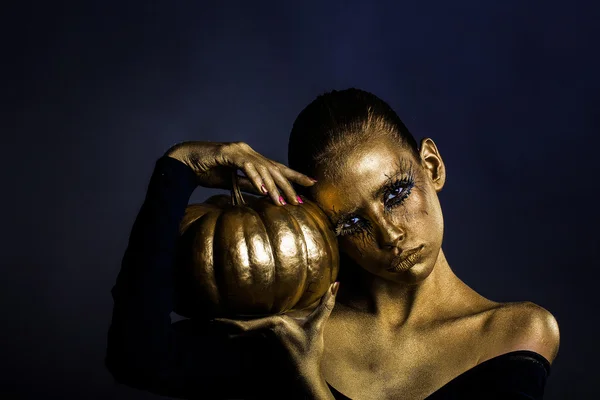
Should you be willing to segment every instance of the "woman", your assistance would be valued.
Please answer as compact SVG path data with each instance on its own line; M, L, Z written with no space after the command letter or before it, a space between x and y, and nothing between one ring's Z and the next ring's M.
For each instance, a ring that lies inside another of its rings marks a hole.
M144 203L133 228L113 295L115 304L105 363L117 381L165 395L190 398L439 399L521 399L542 398L544 385L559 344L558 324L549 312L531 303L497 303L482 297L456 277L442 252L443 218L437 195L447 177L441 156L432 139L423 139L420 148L394 111L375 95L355 89L323 94L303 110L294 123L289 143L289 168L262 156L243 143L184 142L172 147L157 162ZM276 204L299 205L298 192L315 201L327 215L338 237L342 260L339 280L309 315L276 316L250 321L219 320L215 322L187 320L171 325L169 314L173 308L171 268L179 225L190 195L196 186L228 188L231 167L245 171L240 183L244 191L270 196ZM224 326L234 330L236 335L225 335Z

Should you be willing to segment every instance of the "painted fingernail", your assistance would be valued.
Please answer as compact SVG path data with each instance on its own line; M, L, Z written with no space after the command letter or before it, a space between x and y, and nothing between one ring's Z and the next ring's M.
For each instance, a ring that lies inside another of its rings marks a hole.
M317 180L313 178L309 178L311 181L316 183L317 181Z
M336 295L339 288L339 282L335 282L333 285L332 290L332 294L335 296Z
M286 203L282 196L279 196L279 202L283 205L287 204Z
M299 197L301 196L296 196L297 199L300 204L303 204L303 202L301 198Z
M261 184L261 189L263 193L268 193L268 191L264 185L265 184Z

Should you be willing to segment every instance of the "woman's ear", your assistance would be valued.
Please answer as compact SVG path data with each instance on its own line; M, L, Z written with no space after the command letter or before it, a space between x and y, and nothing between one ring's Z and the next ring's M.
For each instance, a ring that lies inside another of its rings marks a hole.
M429 177L437 193L440 192L444 185L446 177L446 172L444 163L434 142L431 138L425 138L421 141L420 154L422 167Z

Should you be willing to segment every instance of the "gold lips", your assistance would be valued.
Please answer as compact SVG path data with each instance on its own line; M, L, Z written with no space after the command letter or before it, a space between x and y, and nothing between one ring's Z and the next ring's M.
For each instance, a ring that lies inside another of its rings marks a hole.
M416 263L420 257L422 247L420 247L408 255L399 256L393 259L391 263L392 267L386 269L391 272L401 272L406 271L416 264Z

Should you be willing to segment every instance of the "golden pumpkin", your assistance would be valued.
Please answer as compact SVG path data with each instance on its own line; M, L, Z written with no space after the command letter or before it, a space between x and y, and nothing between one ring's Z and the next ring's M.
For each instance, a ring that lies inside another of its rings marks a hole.
M283 313L287 311L305 309L315 305L336 279L339 267L339 256L336 237L329 227L326 216L316 205L302 197L304 204L276 206L269 197L242 196L234 176L231 197L224 195L213 196L204 203L188 205L181 223L174 274L175 290L175 312L186 317L256 317Z

